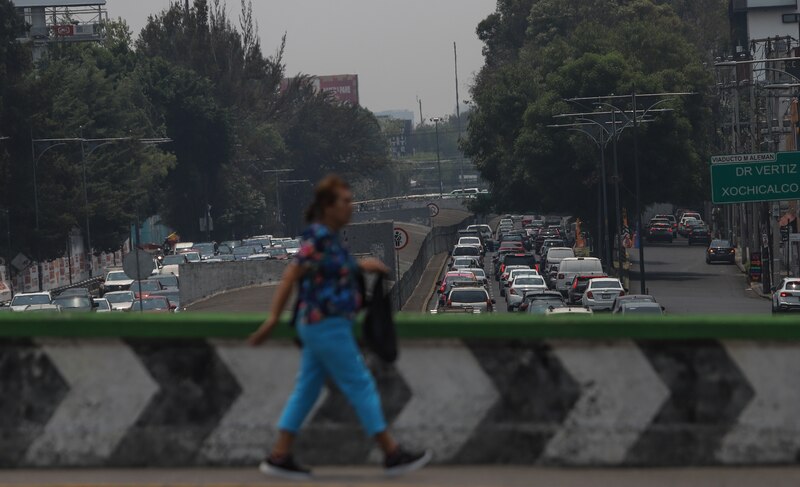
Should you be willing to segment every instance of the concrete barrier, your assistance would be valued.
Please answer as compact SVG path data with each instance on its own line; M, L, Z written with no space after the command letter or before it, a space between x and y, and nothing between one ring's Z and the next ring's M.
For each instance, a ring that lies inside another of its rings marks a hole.
M426 206L415 208L395 209L355 212L353 214L353 222L358 223L385 220L390 220L398 222L402 222L413 223L423 225L430 225L430 211Z
M397 320L402 342L400 361L392 367L367 358L379 385L390 427L404 444L434 448L437 462L445 464L499 463L586 466L630 466L796 464L800 439L800 384L800 326L793 319L699 318L639 320L465 316L407 316ZM6 467L59 467L252 465L264 456L275 434L275 423L291 389L299 360L298 351L284 339L292 332L282 328L268 347L250 349L242 341L264 317L230 315L41 317L9 312L0 316L0 465ZM369 461L373 447L340 392L329 386L310 417L297 449L304 461L316 464L357 464Z
M187 306L200 299L231 290L258 284L278 283L289 261L252 260L254 261L247 261L182 264L180 268L180 298L183 306Z

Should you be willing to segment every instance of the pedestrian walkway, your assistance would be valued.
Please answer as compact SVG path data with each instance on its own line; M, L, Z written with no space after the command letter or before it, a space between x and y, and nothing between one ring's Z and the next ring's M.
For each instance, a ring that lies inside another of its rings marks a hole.
M545 486L549 487L576 486L607 487L740 487L762 485L773 487L795 487L800 484L800 467L748 468L605 469L567 469L532 467L493 466L469 467L433 467L401 478L391 479L384 477L379 467L357 468L320 468L315 471L316 479L312 482L289 482L266 478L254 468L136 469L89 470L81 469L59 470L0 470L0 487L54 487L103 486L118 487L139 486L152 487L191 486L214 487L253 486L278 487L308 487L315 486L338 487L515 487Z
M427 305L433 294L436 282L448 258L448 252L442 252L431 258L418 283L414 291L403 307L403 311L412 312L426 312Z

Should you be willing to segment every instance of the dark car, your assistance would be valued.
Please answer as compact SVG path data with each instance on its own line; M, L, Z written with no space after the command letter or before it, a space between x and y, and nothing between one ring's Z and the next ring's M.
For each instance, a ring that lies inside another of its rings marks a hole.
M689 228L687 237L688 241L688 245L699 244L704 244L708 245L711 243L712 239L709 229L705 226L694 226Z
M601 275L576 275L568 289L567 296L567 300L568 304L580 304L584 293L590 281L596 278L606 278L609 276Z
M731 264L735 264L736 254L735 248L730 241L724 240L713 240L709 245L706 254L706 263L710 264L714 262L723 262Z
M59 297L79 296L80 297L91 298L91 294L88 288L69 288L71 289L66 289L59 294Z
M53 300L51 304L57 305L65 312L89 312L93 311L94 307L93 301L89 298L84 296L59 296Z
M674 235L672 227L667 221L663 223L654 223L649 226L646 237L648 242L664 241L672 243Z
M150 279L137 282L132 283L130 290L134 292L136 298L143 297L147 297L154 293L158 293L164 290L164 287L160 281L153 279Z
M551 307L556 308L561 308L566 306L560 293L551 291L546 291L544 292L540 292L526 293L519 308L520 312L526 312L532 314L545 314Z

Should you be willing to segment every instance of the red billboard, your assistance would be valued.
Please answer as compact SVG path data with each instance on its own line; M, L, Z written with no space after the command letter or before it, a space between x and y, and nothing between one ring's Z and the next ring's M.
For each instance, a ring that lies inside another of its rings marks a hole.
M359 104L358 83L358 75L354 74L346 74L344 75L338 75L316 76L312 78L315 90L333 94L336 99L342 102L357 105ZM281 91L285 90L289 83L289 79L284 79L281 84Z

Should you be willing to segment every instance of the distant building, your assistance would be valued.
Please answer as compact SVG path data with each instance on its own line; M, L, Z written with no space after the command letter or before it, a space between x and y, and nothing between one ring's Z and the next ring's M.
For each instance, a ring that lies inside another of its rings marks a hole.
M382 131L388 142L390 157L394 159L399 159L408 156L411 150L409 141L411 136L413 123L411 119L401 119L393 118L389 116L376 114L379 123Z
M402 120L414 120L414 112L409 110L396 109L398 110L387 110L374 113L378 117L388 117L393 119Z
M343 75L337 75L315 76L311 78L314 85L315 91L320 92L332 93L339 102L348 103L354 105L359 105L358 74L345 74ZM284 78L281 83L281 92L286 90L292 78Z
M109 20L105 8L106 0L14 0L13 3L19 16L23 18L29 28L26 32L20 32L19 40L23 42L32 42L34 60L39 59L50 43L76 42L97 42L103 40L103 24Z

